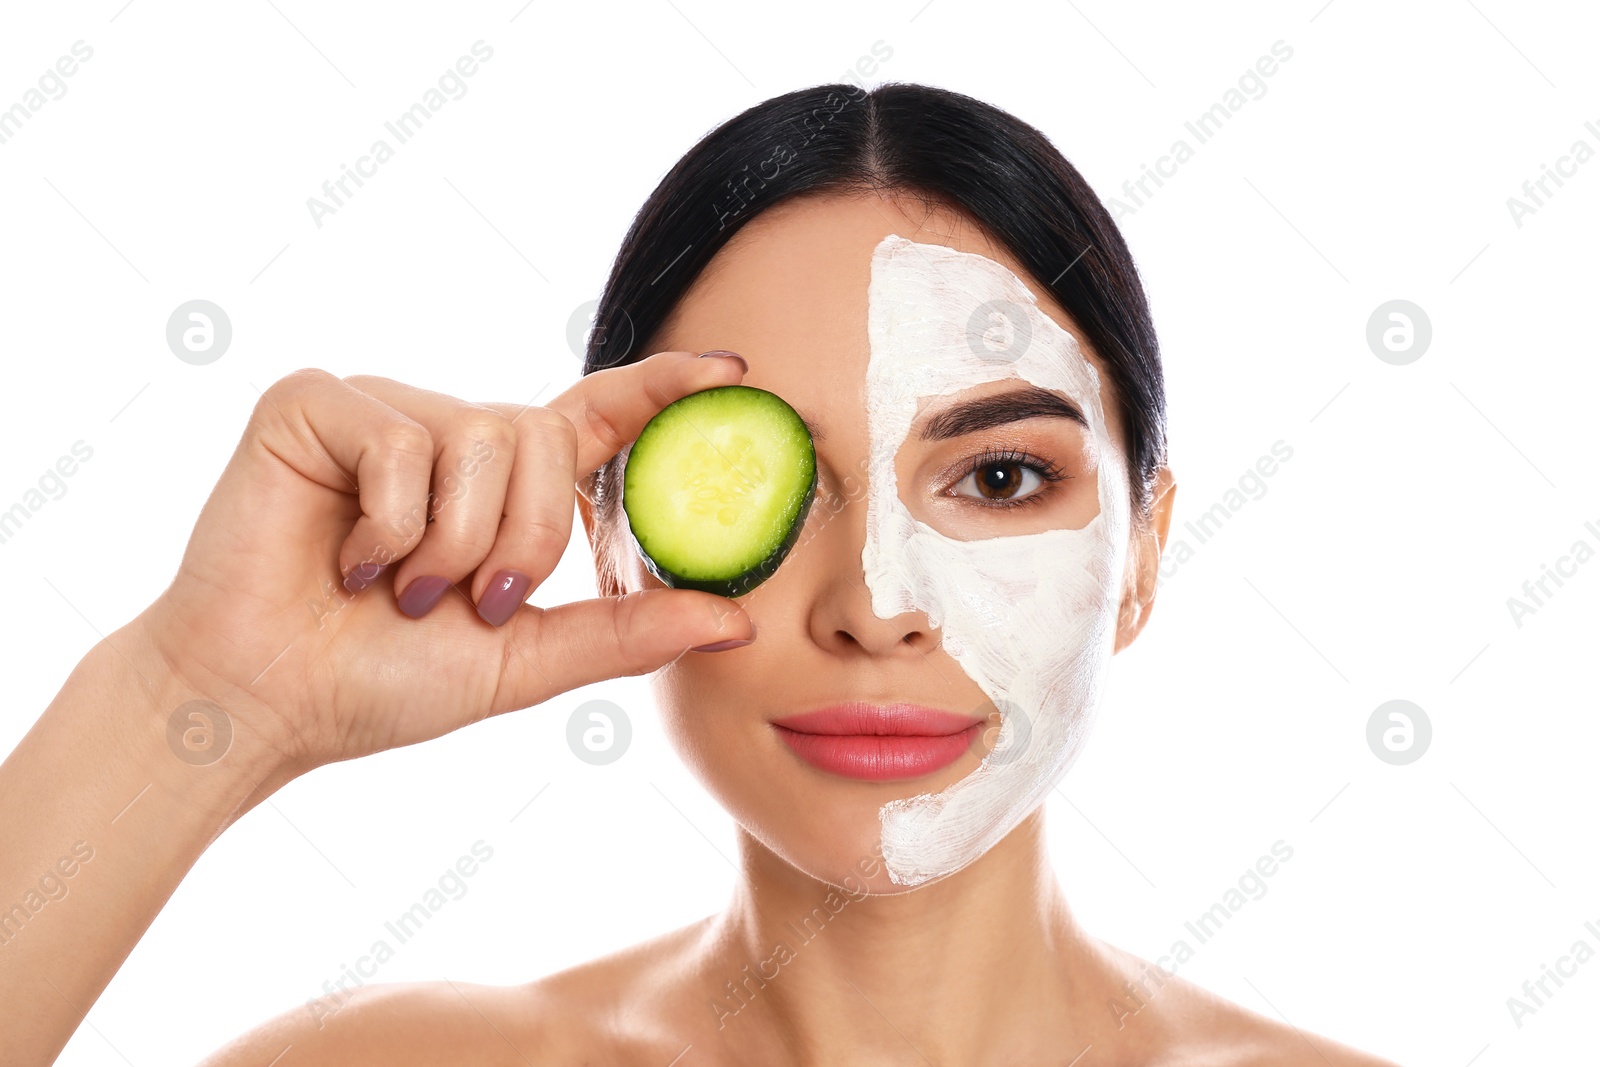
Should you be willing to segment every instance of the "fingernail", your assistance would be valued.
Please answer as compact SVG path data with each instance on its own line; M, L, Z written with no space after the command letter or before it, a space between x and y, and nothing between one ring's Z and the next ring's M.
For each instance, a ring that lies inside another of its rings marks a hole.
M484 620L497 627L507 621L524 602L531 585L531 577L513 569L504 569L497 573L477 604L478 613Z
M343 581L344 587L352 594L360 592L375 582L388 565L367 561L352 568Z
M739 361L743 368L744 372L748 373L749 367L748 362L741 356L734 352L726 350L712 350L700 354L700 358L709 357L730 357Z
M752 643L756 635L756 630L752 621L752 636L748 639L733 639L700 646L694 646L689 650L700 652L716 652L741 647Z
M397 605L402 613L412 618L420 618L426 615L437 603L451 584L447 578L436 576L426 576L414 579L397 599Z

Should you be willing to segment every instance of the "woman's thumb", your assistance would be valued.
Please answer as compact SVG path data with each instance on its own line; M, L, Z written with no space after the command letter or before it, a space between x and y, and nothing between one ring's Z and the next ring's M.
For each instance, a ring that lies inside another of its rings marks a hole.
M737 602L705 592L676 589L649 589L615 597L580 601L545 609L527 605L500 628L509 643L492 714L533 706L566 691L609 678L649 673L702 646L715 646L720 650L747 644L756 636L753 622Z

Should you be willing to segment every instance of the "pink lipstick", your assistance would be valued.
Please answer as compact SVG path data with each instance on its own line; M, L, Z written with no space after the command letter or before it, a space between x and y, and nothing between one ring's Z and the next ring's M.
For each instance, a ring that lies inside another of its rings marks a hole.
M774 720L772 724L784 742L805 762L827 773L867 781L889 781L915 779L949 766L971 747L987 719L908 703L876 704L865 702L845 702Z

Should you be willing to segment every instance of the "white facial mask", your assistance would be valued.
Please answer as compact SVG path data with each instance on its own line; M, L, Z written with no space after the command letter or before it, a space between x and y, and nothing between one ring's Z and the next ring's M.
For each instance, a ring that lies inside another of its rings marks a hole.
M1071 335L1037 307L1033 295L1016 275L989 258L889 234L874 248L868 304L869 361L865 386L870 439L867 526L862 562L875 614L886 619L914 609L925 612L946 650L1002 712L1003 724L990 754L974 772L940 792L891 801L880 812L884 860L892 882L910 886L953 873L974 860L1010 832L1069 770L1089 733L1112 653L1129 529L1129 482L1121 448L1107 436L1097 374ZM1099 512L1086 526L964 541L947 537L911 515L897 491L895 459L917 413L918 401L1013 377L1059 392L1074 400L1093 430L1091 463L1097 468ZM993 338L984 327L1008 320L1008 338ZM1005 311L1005 319L993 320L975 310L985 305Z

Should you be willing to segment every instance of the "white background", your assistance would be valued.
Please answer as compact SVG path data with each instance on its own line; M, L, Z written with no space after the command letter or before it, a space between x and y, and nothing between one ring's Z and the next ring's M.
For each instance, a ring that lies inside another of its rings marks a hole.
M1519 628L1506 601L1600 522L1589 429L1597 386L1592 312L1600 159L1586 164L1518 227L1505 202L1600 124L1592 10L1491 0L1220 4L810 3L781 15L749 3L347 5L100 0L79 5L7 5L0 17L0 107L9 107L80 38L95 54L0 152L0 296L5 376L0 511L11 506L79 439L94 455L0 552L7 688L0 751L15 745L84 651L160 592L261 388L301 365L381 374L474 399L524 402L577 380L567 320L597 292L628 220L662 174L702 133L755 101L840 76L880 40L893 51L871 80L930 81L998 104L1045 131L1105 198L1136 178L1280 39L1294 55L1123 227L1149 287L1166 362L1179 493L1174 539L1281 439L1294 456L1165 583L1147 633L1119 658L1096 739L1049 806L1051 848L1070 901L1091 932L1153 959L1281 838L1295 854L1181 974L1251 1008L1410 1064L1572 1063L1592 1054L1600 962L1589 963L1518 1029L1505 1002L1600 919L1591 776L1600 735L1592 677L1600 562L1587 564ZM693 920L720 907L731 885L732 826L666 746L643 678L598 684L427 744L317 770L251 812L202 857L59 1061L71 1065L191 1063L244 1029L314 996L481 838L494 856L377 977L519 983ZM481 38L495 56L320 230L304 205ZM564 742L571 709L596 696L629 710L634 746L610 767L581 764ZM182 364L164 342L168 314L195 297L216 301L233 320L233 346L212 366ZM1391 767L1367 749L1367 717L1395 697L1424 707L1435 735L1419 762ZM1426 310L1434 338L1421 359L1400 367L1376 359L1364 336L1373 309L1399 297ZM541 604L595 595L579 524Z

